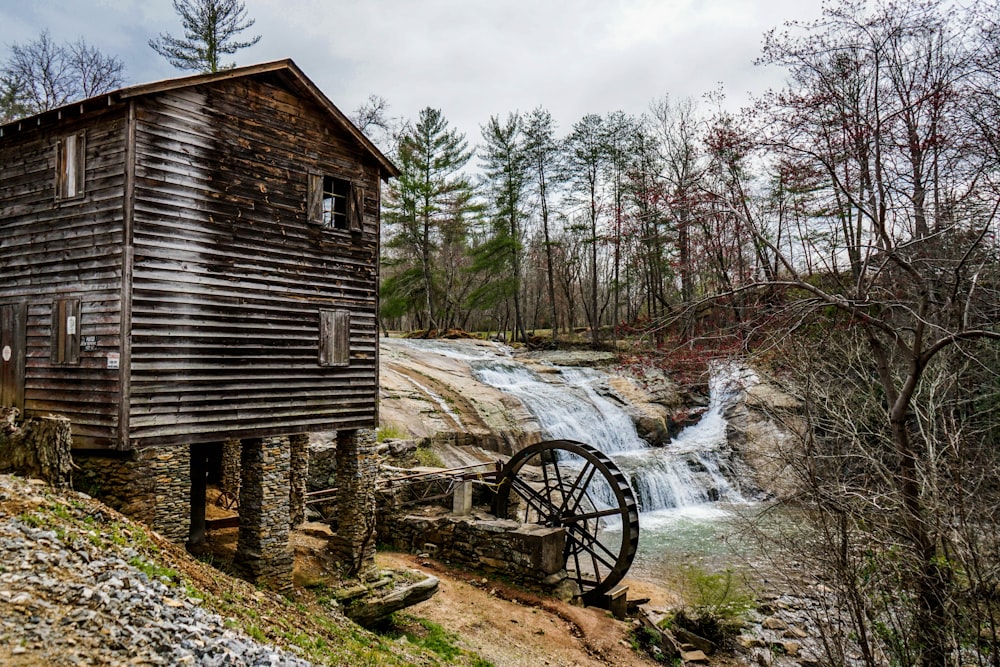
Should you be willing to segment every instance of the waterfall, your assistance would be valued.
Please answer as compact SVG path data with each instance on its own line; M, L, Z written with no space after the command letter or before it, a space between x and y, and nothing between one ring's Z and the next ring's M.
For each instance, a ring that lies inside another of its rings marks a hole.
M470 360L474 375L480 381L519 398L539 422L546 438L578 440L593 445L610 456L629 479L642 513L697 505L714 501L745 502L733 473L726 436L725 411L754 378L751 374L736 367L721 365L714 369L710 386L710 405L699 422L685 429L665 447L652 447L638 436L633 421L626 412L598 392L593 386L603 375L587 368L563 368L540 374L510 359L478 358Z

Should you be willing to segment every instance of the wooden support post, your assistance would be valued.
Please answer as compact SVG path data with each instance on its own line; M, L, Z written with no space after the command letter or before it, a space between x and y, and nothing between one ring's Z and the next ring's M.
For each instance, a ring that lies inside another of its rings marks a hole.
M203 543L206 537L206 500L208 465L208 449L202 446L192 445L190 455L190 476L191 480L190 495L190 523L188 545L197 545Z
M606 594L608 608L616 619L624 621L627 616L627 597L628 587L620 585L614 588Z

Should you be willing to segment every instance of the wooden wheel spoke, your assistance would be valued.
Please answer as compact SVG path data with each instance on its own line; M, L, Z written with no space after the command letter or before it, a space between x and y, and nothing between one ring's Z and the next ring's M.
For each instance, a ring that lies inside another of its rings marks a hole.
M562 520L564 523L579 522L587 521L593 519L617 515L620 513L620 509L616 508L610 508L602 510L596 510L590 513L575 515L563 515Z
M544 495L540 493L526 482L516 478L512 482L512 487L517 491L518 495L526 501L528 505L539 513L541 519L547 520L551 517L557 514L557 507Z
M595 539L587 541L581 540L574 535L568 532L567 537L581 548L575 552L585 551L590 554L595 563L598 562L610 569L614 568L616 555L609 550L601 543ZM606 556L611 558L611 561L605 560L605 557L600 554L598 550L592 548L595 543Z
M597 471L597 468L589 463L581 469L571 488L570 493L566 495L560 508L560 513L564 514L575 510L586 495L589 485ZM586 481L582 481L584 476L589 471ZM570 506L571 501L574 504Z

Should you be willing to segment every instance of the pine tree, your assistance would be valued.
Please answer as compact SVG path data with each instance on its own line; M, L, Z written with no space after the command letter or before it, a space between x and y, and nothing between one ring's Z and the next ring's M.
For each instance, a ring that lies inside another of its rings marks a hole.
M244 1L236 0L173 0L173 7L182 20L184 31L184 39L179 39L163 32L156 40L149 40L149 46L178 69L202 72L216 72L234 67L235 63L220 63L221 56L234 54L238 50L255 45L260 39L260 34L245 41L235 41L238 34L254 25L255 19L247 19Z
M430 329L450 325L447 311L439 312L437 300L439 290L437 277L440 267L436 261L442 242L460 243L465 224L465 214L469 211L471 184L460 172L471 157L464 134L450 127L440 110L428 107L420 112L417 123L401 136L397 160L401 173L390 187L384 219L391 228L386 245L397 253L398 270L383 286L396 314L403 309L415 313L420 323Z
M485 186L491 197L492 227L488 240L477 249L474 269L488 272L491 278L479 291L478 296L488 301L510 300L514 308L514 336L523 342L527 339L521 304L521 288L523 253L523 222L525 215L523 208L530 176L529 165L524 148L523 123L520 114L509 114L504 123L494 115L482 129L483 143L481 155Z

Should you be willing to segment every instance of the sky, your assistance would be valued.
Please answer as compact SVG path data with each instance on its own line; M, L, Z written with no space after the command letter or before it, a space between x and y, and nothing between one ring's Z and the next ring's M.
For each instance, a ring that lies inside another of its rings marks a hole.
M413 119L427 106L436 108L474 144L480 140L480 129L490 118L541 106L553 113L559 134L568 133L573 123L589 113L603 114L618 110L637 115L646 111L654 99L696 98L723 87L727 105L734 109L782 82L782 72L754 65L765 32L790 20L808 21L820 17L821 0L245 0L247 12L257 23L242 35L262 35L258 44L233 56L239 66L291 57L340 109L349 115L373 93L388 100L390 116ZM35 40L44 29L59 43L80 39L125 61L127 84L147 83L183 75L146 44L162 32L181 38L184 32L170 0L0 0L0 58L8 58L10 45Z

